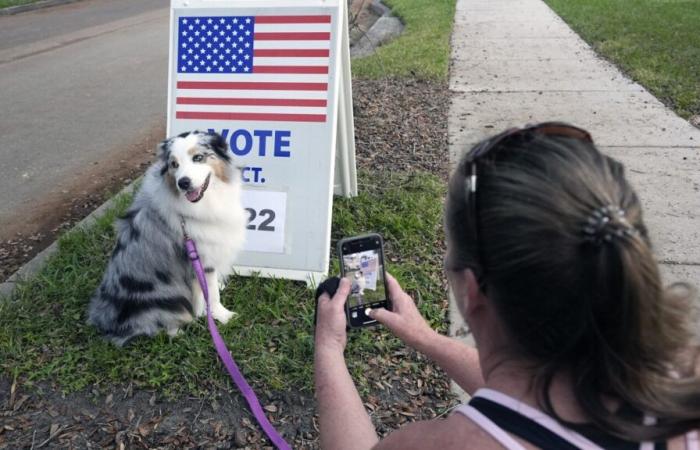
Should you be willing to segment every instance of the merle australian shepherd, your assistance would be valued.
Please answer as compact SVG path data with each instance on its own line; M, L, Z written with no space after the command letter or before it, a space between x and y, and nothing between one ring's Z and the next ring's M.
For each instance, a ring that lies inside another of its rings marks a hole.
M240 202L241 184L239 170L233 165L225 140L218 134L195 131L165 140L159 146L159 160L149 168L130 208L117 224L117 241L102 281L91 299L88 312L88 322L93 325L110 341L120 346L138 336L151 336L163 330L174 336L183 324L205 314L204 298L184 247L183 223L187 234L195 241L206 274L213 317L224 324L234 315L220 303L219 285L231 273L234 259L244 240L246 216Z

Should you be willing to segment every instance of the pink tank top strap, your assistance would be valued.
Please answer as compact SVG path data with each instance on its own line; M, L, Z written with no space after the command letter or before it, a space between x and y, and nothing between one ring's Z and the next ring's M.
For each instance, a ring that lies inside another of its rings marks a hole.
M697 431L692 431L685 434L686 446L686 450L700 450L700 433Z

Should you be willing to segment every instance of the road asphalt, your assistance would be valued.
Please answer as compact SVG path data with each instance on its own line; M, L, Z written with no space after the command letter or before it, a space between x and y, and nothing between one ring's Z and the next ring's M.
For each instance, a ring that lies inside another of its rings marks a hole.
M9 16L0 16L0 120L0 191L5 193L0 211L0 239L7 239L19 231L26 233L35 232L65 199L98 185L101 179L134 159L149 160L152 149L136 145L164 126L166 112L169 2L165 0L88 0Z
M448 130L451 162L453 166L473 144L506 128L551 120L565 121L588 129L601 150L623 162L628 176L640 196L656 253L665 282L688 281L700 287L700 131L666 107L642 87L625 76L613 65L602 59L541 0L458 0L452 39L450 87L454 94L450 110ZM452 301L450 316L452 334L472 344L471 336L465 333L467 328Z

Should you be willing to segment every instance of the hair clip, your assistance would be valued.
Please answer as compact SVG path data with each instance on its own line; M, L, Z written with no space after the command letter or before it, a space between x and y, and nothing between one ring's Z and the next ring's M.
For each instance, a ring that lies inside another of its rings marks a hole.
M638 230L631 225L627 219L624 210L614 205L607 205L595 209L586 219L582 227L582 231L585 241L593 244L599 246L606 242L611 242L615 239L622 239L626 237L633 237L638 235Z

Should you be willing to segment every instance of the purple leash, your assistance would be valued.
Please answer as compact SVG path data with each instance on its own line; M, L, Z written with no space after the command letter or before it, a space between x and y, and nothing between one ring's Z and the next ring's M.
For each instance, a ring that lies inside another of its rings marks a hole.
M185 232L185 246L203 293L206 304L208 327L217 352L232 379L246 400L254 416L263 430L267 435L270 440L278 449L283 450L292 449L289 445L278 433L269 421L262 409L258 399L254 392L245 379L232 357L223 339L220 335L217 327L211 314L208 293L208 288L203 268L194 241L188 237Z

